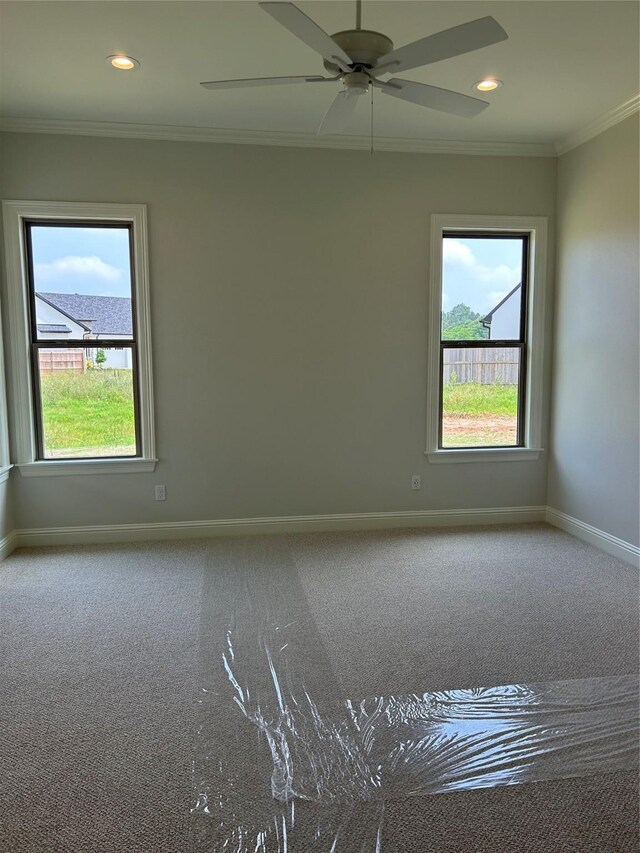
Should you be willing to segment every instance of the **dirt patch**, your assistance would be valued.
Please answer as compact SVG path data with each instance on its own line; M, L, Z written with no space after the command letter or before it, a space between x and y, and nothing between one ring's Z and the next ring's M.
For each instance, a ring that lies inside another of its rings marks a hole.
M135 445L129 445L125 446L95 447L79 448L60 448L47 451L46 459L73 458L88 458L121 457L133 456L136 451Z
M446 415L443 419L443 446L473 445L515 445L517 434L517 421L515 417L508 415Z

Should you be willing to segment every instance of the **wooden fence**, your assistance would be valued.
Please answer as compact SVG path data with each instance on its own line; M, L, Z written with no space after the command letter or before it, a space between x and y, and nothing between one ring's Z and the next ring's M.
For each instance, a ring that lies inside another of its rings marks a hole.
M64 370L70 370L82 372L86 369L84 349L61 349L48 351L38 350L40 374L48 374Z
M445 384L451 382L455 376L455 382L462 384L472 382L484 384L518 385L519 361L519 351L514 348L489 349L485 348L445 348L444 353L443 379Z

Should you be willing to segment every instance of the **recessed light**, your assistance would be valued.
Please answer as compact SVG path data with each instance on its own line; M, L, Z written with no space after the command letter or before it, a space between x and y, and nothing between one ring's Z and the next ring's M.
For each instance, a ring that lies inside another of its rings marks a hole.
M132 57L121 54L108 56L106 59L113 67L119 70L134 70L140 67L140 63Z
M502 81L492 78L488 78L474 84L473 88L481 92L487 92L492 91L502 86Z

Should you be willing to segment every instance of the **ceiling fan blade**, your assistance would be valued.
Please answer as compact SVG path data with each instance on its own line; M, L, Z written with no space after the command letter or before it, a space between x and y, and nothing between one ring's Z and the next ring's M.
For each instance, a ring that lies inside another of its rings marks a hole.
M383 93L429 108L458 116L472 118L484 110L490 103L463 94L417 82L404 80L397 78L393 78L387 82L375 81L374 85L382 89Z
M338 93L326 113L318 129L317 133L321 135L338 134L342 132L354 115L358 100L358 96L344 91Z
M383 57L375 69L375 73L386 71L394 73L433 63L478 49L507 39L508 35L490 15L440 32L404 46Z
M335 82L340 77L302 76L284 76L280 77L250 78L204 82L200 83L202 87L213 90L274 85L293 84L309 82L311 83L320 82Z
M318 25L292 3L286 2L261 2L259 6L294 35L327 60L335 63L345 71L350 70L352 60L338 44Z

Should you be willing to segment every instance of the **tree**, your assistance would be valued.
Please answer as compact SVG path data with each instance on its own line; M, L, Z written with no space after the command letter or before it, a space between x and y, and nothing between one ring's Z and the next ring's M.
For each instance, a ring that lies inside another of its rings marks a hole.
M106 362L106 355L103 348L102 350L101 348L97 350L95 360L96 363L99 368L102 368L103 363Z
M448 312L442 312L442 340L479 340L488 338L488 331L480 322L482 315L473 311L470 307L460 302Z

